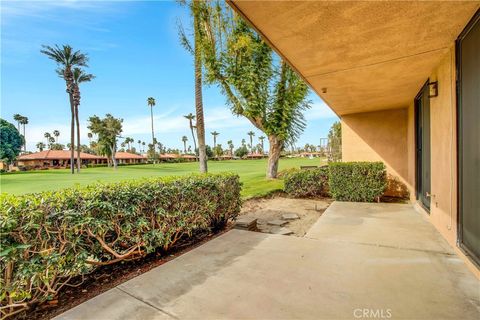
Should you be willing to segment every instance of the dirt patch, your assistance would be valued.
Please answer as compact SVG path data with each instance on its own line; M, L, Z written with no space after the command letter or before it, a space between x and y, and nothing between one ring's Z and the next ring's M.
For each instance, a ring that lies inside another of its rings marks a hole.
M334 200L328 198L314 199L298 199L288 198L284 196L277 195L269 198L252 199L244 202L240 215L246 217L253 217L257 219L257 226L260 231L269 233L275 227L268 224L269 221L282 220L282 215L292 213L298 215L299 219L293 220L289 220L285 227L291 230L295 236L304 236L309 229L318 219Z

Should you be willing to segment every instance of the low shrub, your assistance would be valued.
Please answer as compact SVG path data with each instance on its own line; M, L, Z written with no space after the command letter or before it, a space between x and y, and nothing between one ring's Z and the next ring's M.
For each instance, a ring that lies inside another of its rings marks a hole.
M385 165L381 162L337 162L329 164L329 186L331 195L335 200L365 202L372 202L378 199L384 192L387 185L386 172Z
M328 188L328 167L324 165L324 167L302 170L301 169L289 170L283 173L284 181L284 189L287 194L294 197L304 197L327 196L329 195Z
M137 259L157 250L168 250L179 240L204 231L217 230L225 226L227 220L238 215L241 203L239 176L231 174L197 175L179 178L159 178L128 181L117 183L99 184L56 191L17 196L0 194L0 264L1 268L0 287L0 297L2 318L20 312L46 300L53 299L64 286L72 285L72 278L89 273L99 266Z

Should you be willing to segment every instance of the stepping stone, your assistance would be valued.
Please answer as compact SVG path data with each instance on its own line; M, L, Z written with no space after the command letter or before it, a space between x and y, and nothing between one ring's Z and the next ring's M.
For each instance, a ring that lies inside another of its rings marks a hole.
M287 221L277 219L275 220L268 221L268 224L271 225L278 226L282 226L288 223Z
M240 218L236 220L235 227L235 228L254 231L257 229L257 219L253 217L240 217Z
M295 220L300 218L297 214L293 213L287 213L282 215L282 219L287 220Z
M269 232L273 234L286 235L290 235L294 233L290 229L283 227L279 227L281 228L271 228L273 229Z

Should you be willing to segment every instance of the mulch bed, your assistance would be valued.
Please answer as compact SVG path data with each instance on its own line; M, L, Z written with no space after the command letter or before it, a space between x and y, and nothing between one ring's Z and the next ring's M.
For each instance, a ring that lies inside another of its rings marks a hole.
M230 230L234 224L229 224L226 228L215 233L203 234L196 235L195 237L182 241L168 252L159 251L148 255L141 259L104 266L85 276L82 282L82 278L75 279L70 283L82 283L76 287L64 287L55 299L38 306L34 309L20 313L12 318L17 320L22 319L34 319L43 320L50 319L98 295L150 270L186 253L195 248L215 238Z

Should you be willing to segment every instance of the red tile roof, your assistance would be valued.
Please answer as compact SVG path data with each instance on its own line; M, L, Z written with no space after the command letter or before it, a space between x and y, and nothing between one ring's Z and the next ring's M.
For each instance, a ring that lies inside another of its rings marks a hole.
M44 151L38 152L30 154L25 154L18 157L17 156L17 160L66 160L70 159L70 150L46 150ZM101 159L105 157L85 153L81 152L79 156L83 159ZM77 158L77 154L75 151L74 157Z
M178 154L162 154L161 153L160 158L167 159L173 159L178 158L181 156Z
M125 152L117 152L115 156L117 160L118 159L145 159L145 157L141 155Z
M38 152L30 154L25 154L18 157L17 156L17 160L23 161L28 160L66 160L70 159L70 150L46 150L44 151ZM116 152L116 159L145 159L143 156L135 154L124 152ZM80 155L81 159L88 159L92 160L99 159L107 159L103 156L94 155L81 152ZM75 151L74 157L76 160L77 154Z

